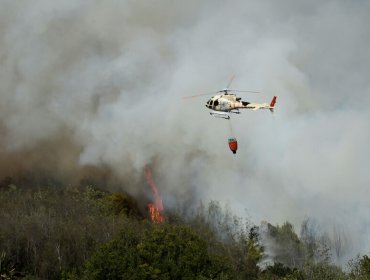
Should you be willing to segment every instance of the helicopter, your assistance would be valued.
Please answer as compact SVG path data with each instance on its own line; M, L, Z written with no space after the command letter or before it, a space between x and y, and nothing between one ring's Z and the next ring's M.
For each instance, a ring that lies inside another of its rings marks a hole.
M205 105L210 110L210 115L214 116L219 118L230 119L230 113L240 114L239 109L250 109L254 110L265 109L269 109L272 113L274 110L277 96L273 96L273 97L270 103L253 103L241 100L242 98L236 96L235 92L239 92L260 93L256 91L247 91L235 90L229 89L231 83L234 78L234 75L230 80L226 88L215 92L202 94L191 96L184 97L184 99L192 98L207 95L218 93L218 94L212 97L207 101Z

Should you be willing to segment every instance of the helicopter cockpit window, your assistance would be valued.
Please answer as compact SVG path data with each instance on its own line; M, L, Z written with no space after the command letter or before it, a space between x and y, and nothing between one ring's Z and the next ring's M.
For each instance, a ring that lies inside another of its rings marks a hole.
M213 106L213 100L211 100L210 103L211 106Z
M218 106L219 104L218 100L215 100L214 102L214 106Z

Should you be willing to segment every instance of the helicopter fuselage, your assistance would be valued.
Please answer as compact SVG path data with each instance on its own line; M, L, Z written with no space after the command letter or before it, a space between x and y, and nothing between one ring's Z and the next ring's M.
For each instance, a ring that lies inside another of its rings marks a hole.
M225 94L217 95L208 100L205 106L210 109L215 111L228 112L232 112L233 110L244 109L250 109L254 110L261 109L271 109L274 107L270 105L272 104L262 103L263 104L256 103L252 103L244 101L242 101L240 97L238 97L234 94Z

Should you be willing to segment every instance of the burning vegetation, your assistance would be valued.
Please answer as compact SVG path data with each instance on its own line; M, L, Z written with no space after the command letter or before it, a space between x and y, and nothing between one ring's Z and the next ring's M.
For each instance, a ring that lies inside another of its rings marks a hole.
M145 175L148 183L151 188L154 202L147 205L150 218L153 223L162 223L165 219L163 212L164 208L162 199L160 195L152 177L152 173L150 168L147 166L145 169Z
M153 193L154 200L151 204L150 218L152 222L148 222L140 213L137 200L123 193L112 193L91 187L79 188L40 187L35 189L12 184L0 186L0 279L118 279L161 279L165 278L178 279L251 279L370 279L370 260L367 255L358 258L349 263L349 273L343 272L340 267L334 266L322 251L315 237L308 242L304 235L298 236L291 225L287 223L280 227L267 224L265 236L261 236L261 228L253 225L248 221L235 216L216 202L194 208L192 214L183 216L167 210L171 218L164 224L163 204L153 180L150 169L146 168L145 174ZM290 248L271 258L273 262L262 270L261 264L268 256L261 241L266 235L283 248ZM317 253L322 259L316 258Z

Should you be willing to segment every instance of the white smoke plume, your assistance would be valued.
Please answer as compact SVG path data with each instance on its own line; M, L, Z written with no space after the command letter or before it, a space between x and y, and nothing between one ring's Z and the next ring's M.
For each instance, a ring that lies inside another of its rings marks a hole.
M143 167L148 164L155 164L156 182L168 208L176 199L190 196L197 200L214 199L229 203L236 212L244 216L245 210L257 223L263 220L278 224L288 220L297 226L307 217L312 217L324 227L340 227L346 231L349 255L370 252L370 204L368 199L370 156L370 114L368 108L370 101L370 38L368 34L370 5L368 1L241 1L122 1L73 0L54 1L0 0L0 176L11 176L20 171L32 172L34 168L54 169L60 176L74 177L78 169L92 173L100 171L116 178L133 194L140 192L138 183L143 181ZM274 117L267 111L246 111L232 119L233 131L239 142L239 149L235 157L227 147L228 128L227 121L211 118L204 105L208 97L183 101L180 97L222 89L232 74L237 74L232 87L247 90L258 90L264 93L243 96L246 101L269 102L274 94L278 98Z

